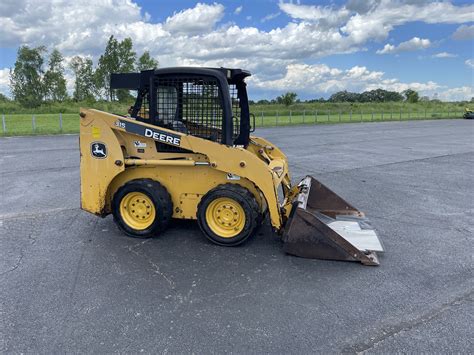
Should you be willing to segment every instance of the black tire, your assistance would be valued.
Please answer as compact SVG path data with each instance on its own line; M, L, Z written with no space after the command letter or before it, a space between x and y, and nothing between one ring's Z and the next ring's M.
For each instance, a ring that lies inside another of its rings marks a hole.
M115 222L121 231L122 231L129 236L137 238L148 238L156 235L164 231L168 226L172 216L173 207L171 198L166 189L159 182L149 179L136 179L128 182L118 189L113 198L112 205L112 211ZM138 192L146 195L153 203L155 210L155 217L150 226L145 229L135 229L127 224L121 214L120 209L120 204L125 196L132 192Z
M223 184L209 191L201 200L197 209L197 219L199 227L208 240L216 244L223 246L235 246L241 244L253 235L259 224L261 214L259 206L253 194L245 188L236 184ZM231 237L222 237L215 233L210 227L206 218L206 213L207 209L212 202L219 198L224 198L231 199L239 204L242 208L245 215L245 220L243 228L239 234Z

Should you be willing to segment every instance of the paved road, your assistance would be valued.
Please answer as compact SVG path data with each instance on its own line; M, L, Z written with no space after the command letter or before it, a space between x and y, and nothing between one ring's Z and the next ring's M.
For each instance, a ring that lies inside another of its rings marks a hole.
M381 235L387 251L378 267L365 267L360 264L301 259L284 255L277 237L265 226L255 238L240 248L224 248L208 244L194 223L175 223L166 234L152 240L133 240L119 233L110 218L100 219L79 210L79 182L77 136L65 136L0 139L1 194L0 205L0 352L12 353L25 352L55 353L62 352L258 353L359 352L473 352L473 284L472 265L474 190L474 122L463 120L371 123L343 125L262 129L257 132L281 146L288 154L296 181L309 172L366 212Z

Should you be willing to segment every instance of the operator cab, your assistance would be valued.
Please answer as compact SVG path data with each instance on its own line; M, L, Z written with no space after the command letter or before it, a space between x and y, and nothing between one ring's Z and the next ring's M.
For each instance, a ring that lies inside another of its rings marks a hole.
M111 74L110 89L124 89L137 91L136 101L129 111L130 116L136 120L227 145L235 145L248 146L251 128L248 101L245 78L251 75L248 71L237 69L215 68L177 67L143 71L139 73L129 73Z

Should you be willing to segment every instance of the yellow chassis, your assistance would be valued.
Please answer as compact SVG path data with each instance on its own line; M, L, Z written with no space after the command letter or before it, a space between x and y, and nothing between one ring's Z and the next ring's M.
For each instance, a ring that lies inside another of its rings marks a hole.
M239 184L253 193L263 213L268 209L271 223L275 229L281 230L291 208L290 200L296 191L291 185L286 156L275 146L263 138L251 136L251 142L247 148L236 146L232 147L164 128L154 126L128 118L92 109L81 109L80 130L81 209L103 216L111 213L111 202L117 189L130 180L148 178L158 181L169 191L173 204L173 218L188 219L196 219L197 206L203 195L220 184L231 183ZM190 152L184 153L169 153L157 152L155 141L177 146ZM97 158L92 154L93 146L96 141L106 146L106 157ZM148 136L132 133L124 127L147 129ZM282 189L281 202L278 198L278 190L281 184Z

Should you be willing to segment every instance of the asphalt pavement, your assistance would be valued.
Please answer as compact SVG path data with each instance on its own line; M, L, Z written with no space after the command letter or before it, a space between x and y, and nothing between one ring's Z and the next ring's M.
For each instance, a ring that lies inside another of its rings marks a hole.
M175 222L166 233L154 239L138 240L124 236L115 226L111 217L102 219L79 210L79 164L78 137L74 135L33 137L0 138L0 352L7 353L225 353L358 353L473 352L473 310L474 120L440 120L284 127L260 129L255 133L271 140L287 153L295 182L310 173L368 215L387 249L378 267L368 267L357 263L301 259L284 255L278 238L266 224L255 237L241 247L225 248L209 244L193 222Z

